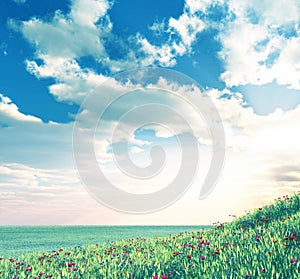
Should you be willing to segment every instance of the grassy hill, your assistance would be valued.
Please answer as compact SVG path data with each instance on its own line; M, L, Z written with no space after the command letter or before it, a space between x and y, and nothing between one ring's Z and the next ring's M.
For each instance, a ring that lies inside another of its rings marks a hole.
M105 278L136 278L163 279L170 278L237 279L243 278L300 279L300 195L295 193L292 197L284 196L273 203L226 224L217 223L213 227L189 233L181 233L167 237L146 239L140 238L84 246L66 250L62 249L48 253L31 253L15 259L0 258L0 278L10 279L37 278L78 278L90 279Z

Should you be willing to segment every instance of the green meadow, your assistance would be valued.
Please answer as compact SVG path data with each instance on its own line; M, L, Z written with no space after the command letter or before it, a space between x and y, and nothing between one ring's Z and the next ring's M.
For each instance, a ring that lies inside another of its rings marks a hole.
M50 278L58 279L63 278L81 279L138 278L160 279L173 278L234 279L247 278L290 279L299 279L300 269L300 197L298 193L290 197L284 196L272 203L234 220L229 223L218 223L209 228L203 228L185 232L178 231L164 237L134 237L127 239L125 235L120 235L123 239L109 240L96 242L91 240L90 244L78 245L74 247L65 247L62 242L52 246L57 248L47 252L29 252L12 257L3 255L0 259L0 278L11 279L31 278L35 279Z

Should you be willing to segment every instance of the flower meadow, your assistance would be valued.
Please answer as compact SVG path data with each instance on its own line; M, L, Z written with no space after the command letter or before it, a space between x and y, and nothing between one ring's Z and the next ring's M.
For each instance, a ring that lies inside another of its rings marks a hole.
M122 278L147 278L151 279L194 278L221 279L239 278L300 279L300 194L295 194L290 197L285 195L274 202L236 219L229 223L216 223L208 229L157 238L136 238L75 247L70 249L63 248L46 253L33 252L25 254L15 258L0 257L0 278L7 279L17 279L30 278L35 279L50 278L54 279L69 278L75 279Z

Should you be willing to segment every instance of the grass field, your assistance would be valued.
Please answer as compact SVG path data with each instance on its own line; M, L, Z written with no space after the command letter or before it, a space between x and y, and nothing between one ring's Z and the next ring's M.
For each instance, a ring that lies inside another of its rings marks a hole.
M300 231L300 196L296 194L291 197L285 196L273 203L226 224L219 223L208 229L172 235L167 237L145 238L134 238L127 240L121 240L75 247L71 249L61 248L48 253L41 253L33 252L17 258L0 258L0 278L19 278L55 278L78 278L92 279L105 278L147 278L151 279L182 278L226 279L249 278L288 279L300 279L300 247L299 243Z

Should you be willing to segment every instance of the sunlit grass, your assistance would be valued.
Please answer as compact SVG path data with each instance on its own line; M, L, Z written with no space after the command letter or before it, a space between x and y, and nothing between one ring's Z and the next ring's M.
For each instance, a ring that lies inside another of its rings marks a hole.
M166 278L206 278L210 279L231 278L251 278L298 279L300 271L300 247L298 238L300 237L300 196L296 194L290 197L284 196L273 203L226 224L217 223L209 229L202 230L165 237L148 239L140 238L89 245L68 249L63 248L49 253L32 253L21 256L16 259L8 258L0 258L0 278L56 278L84 278L88 279L105 278L147 278L151 279Z

